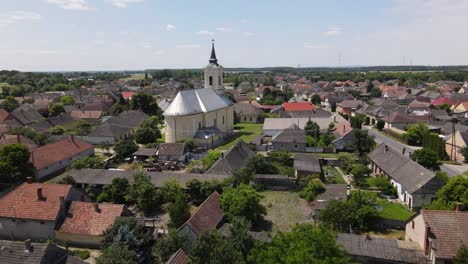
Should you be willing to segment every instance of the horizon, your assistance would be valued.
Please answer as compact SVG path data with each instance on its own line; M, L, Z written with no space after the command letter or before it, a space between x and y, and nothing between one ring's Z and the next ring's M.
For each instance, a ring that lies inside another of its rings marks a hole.
M279 1L269 2L260 1L256 2L238 1L234 3L219 3L213 0L186 3L179 1L167 2L139 0L5 0L0 9L0 32L5 38L0 44L0 69L39 72L108 71L140 71L148 69L202 69L208 62L212 38L216 39L215 46L220 64L227 68L269 68L273 67L316 68L395 66L462 66L468 59L464 44L468 42L468 35L459 33L468 28L468 2L461 0L446 1L438 0L418 0L410 1L394 0L374 1L366 0L349 2L333 1L313 1L299 0L293 4L285 4Z

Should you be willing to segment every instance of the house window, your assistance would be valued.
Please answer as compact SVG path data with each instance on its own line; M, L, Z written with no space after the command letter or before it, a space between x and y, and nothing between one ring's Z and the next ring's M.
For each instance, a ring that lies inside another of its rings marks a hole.
M211 76L209 76L209 85L212 86L213 84L213 77Z
M225 119L224 114L222 119L223 121L223 126L225 123Z
M250 121L252 121L252 117L250 117Z
M201 129L201 122L199 122L198 125L199 129Z
M297 143L295 146L294 144L294 148L298 148L298 147Z
M244 115L244 121L248 120L247 119Z
M40 224L45 224L45 222L44 221L40 221Z

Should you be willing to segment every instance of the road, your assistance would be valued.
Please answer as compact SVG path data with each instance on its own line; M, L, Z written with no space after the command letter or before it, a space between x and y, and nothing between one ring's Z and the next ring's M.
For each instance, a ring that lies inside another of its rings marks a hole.
M386 136L379 132L374 129L365 126L364 129L368 130L370 135L374 136L377 144L385 143L392 148L402 152L404 147L405 149L406 147L405 156L409 156L409 152L413 152L422 147L416 147L407 145ZM441 164L441 170L447 173L449 177L451 177L462 174L463 172L468 171L468 164L459 165Z

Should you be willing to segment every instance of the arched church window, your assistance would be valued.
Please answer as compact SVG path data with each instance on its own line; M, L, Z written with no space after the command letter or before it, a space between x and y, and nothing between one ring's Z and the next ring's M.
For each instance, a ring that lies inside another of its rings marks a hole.
M223 114L223 120L222 118L223 122L223 126L225 123L225 118Z
M219 78L219 85L221 85L221 78Z
M209 76L209 85L212 86L213 84L213 77L211 76Z
M201 129L201 122L199 122L198 125L199 129Z

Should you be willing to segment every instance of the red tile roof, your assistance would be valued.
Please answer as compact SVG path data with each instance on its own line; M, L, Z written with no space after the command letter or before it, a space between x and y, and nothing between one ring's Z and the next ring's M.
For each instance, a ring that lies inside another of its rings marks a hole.
M0 199L0 217L31 219L54 221L60 211L60 197L67 197L72 187L71 185L34 183L33 183L24 183ZM42 187L42 199L38 200L38 189Z
M11 120L11 119L15 119L16 118L5 110L6 109L0 108L0 121Z
M86 151L93 148L92 145L75 137L69 137L55 143L45 145L38 148L32 151L31 156L32 162L37 170L41 169L55 163L72 157L78 154Z
M130 99L131 99L131 97L137 93L134 92L122 92L121 94L122 96L125 100Z
M437 106L444 104L446 104L450 106L455 105L457 102L448 98L449 97L441 97L437 99L432 101L432 105Z
M221 207L220 202L220 194L215 191L203 202L195 213L190 218L181 228L185 225L187 225L198 235L214 230L224 217L224 213Z
M178 251L174 253L166 263L167 264L184 264L189 263L189 258L187 254L181 249L178 250Z
M82 119L100 119L102 115L102 111L87 111L78 110L70 112L70 116L73 118Z
M125 211L125 205L105 203L101 203L97 204L88 202L73 201L70 206L67 216L59 230L60 232L78 234L99 236L103 234L103 232L115 222L116 218L123 215ZM98 208L96 212L96 204Z
M308 102L297 102L293 103L283 103L284 110L287 111L312 111L316 109L316 106Z
M430 226L430 231L435 239L432 245L436 253L435 253L438 258L451 258L455 256L457 251L462 244L468 245L468 212L464 211L463 212L430 210L422 210L421 213L426 224Z

